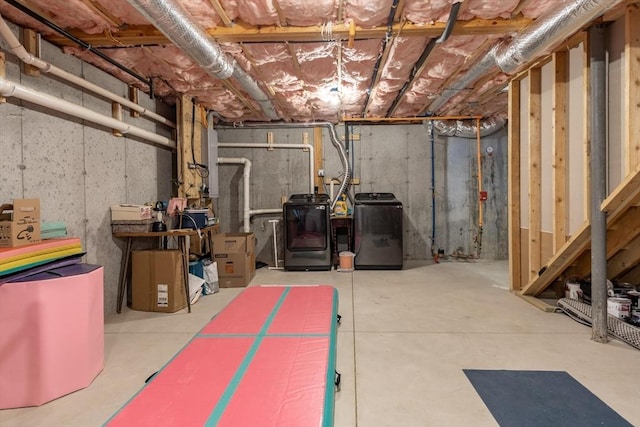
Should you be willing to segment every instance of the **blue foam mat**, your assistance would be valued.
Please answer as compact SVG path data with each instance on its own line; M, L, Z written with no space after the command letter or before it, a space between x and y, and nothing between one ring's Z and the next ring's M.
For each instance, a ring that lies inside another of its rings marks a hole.
M534 427L543 426L574 426L578 427L603 426L627 427L632 425L565 371L521 371L499 370L479 370L465 369L464 372L500 426Z

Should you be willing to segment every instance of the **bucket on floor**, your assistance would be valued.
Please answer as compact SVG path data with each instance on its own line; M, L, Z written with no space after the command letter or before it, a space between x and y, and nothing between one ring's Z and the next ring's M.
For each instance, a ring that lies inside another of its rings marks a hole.
M627 298L608 297L607 304L608 314L617 318L624 319L629 319L631 316L631 300Z
M583 300L583 292L579 283L566 283L565 297L571 299L581 301Z
M344 251L339 253L339 270L342 271L353 271L354 261L355 254L351 252L347 251Z

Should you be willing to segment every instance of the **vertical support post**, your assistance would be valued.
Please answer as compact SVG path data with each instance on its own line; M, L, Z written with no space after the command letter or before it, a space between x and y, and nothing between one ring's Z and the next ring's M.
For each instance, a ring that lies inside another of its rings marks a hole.
M6 75L6 67L5 54L4 52L0 52L0 77L5 79ZM6 102L6 98L0 96L0 104L1 104Z
M481 196L483 190L482 181L482 172L481 149L480 119L481 118L476 118L476 129L477 169L478 191L477 198L478 196L478 219L479 233L482 233L483 221L483 205L482 201Z
M318 170L324 169L323 160L323 151L322 128L320 127L314 127L313 136L314 158L314 164L317 171L313 171L315 178L315 186L320 194L324 193L323 188L324 188L322 180L325 178L318 175Z
M22 30L23 36L23 45L26 51L30 54L37 58L40 58L40 37L39 33L31 29L26 28ZM24 74L34 77L40 77L40 69L32 65L23 62L23 70Z
M567 110L568 80L568 55L566 51L560 51L553 54L554 75L553 96L553 184L553 230L553 252L557 253L567 240L567 218L568 214L567 207L567 166L566 162L568 153L567 137L568 119Z
M625 16L625 118L625 122L627 126L625 134L626 138L625 145L626 148L625 177L629 175L640 162L640 130L638 124L640 120L640 5L636 4L629 4L626 9Z
M591 175L589 172L589 167L591 160L591 122L586 118L590 117L591 111L590 107L591 103L590 52L590 32L586 31L583 40L583 75L584 87L583 92L584 96L583 109L583 119L584 145L583 175L584 211L584 220L586 221L590 218L591 194Z
M128 96L130 101L139 104L139 89L133 86L129 86L128 89ZM138 118L141 114L139 112L132 109L130 111L130 116L134 118Z
M592 340L603 343L608 342L607 331L607 291L606 287L607 273L606 244L606 213L601 210L600 206L606 195L606 146L607 142L606 115L607 100L606 95L606 53L604 27L600 25L594 25L589 29L590 41L589 46L590 68L590 103L591 163L590 167L591 177L591 281L592 291Z
M519 291L522 287L521 279L522 275L521 248L521 205L520 201L521 187L521 124L520 115L521 101L520 97L521 91L519 79L509 83L508 104L508 196L509 260L510 290Z
M531 279L537 276L541 266L541 159L542 155L541 144L541 68L532 68L529 72L530 89L529 100L529 216L529 271L528 278Z
M123 108L121 104L117 102L112 102L112 117L117 120L122 121L123 121ZM117 137L121 137L123 136L122 132L116 129L112 129L112 134Z

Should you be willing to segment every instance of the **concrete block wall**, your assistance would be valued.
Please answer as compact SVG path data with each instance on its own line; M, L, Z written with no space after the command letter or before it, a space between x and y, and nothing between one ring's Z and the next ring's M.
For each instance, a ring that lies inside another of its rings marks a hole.
M16 198L39 198L44 221L65 221L69 235L81 237L86 262L103 265L105 269L105 313L115 312L118 279L123 242L111 236L110 206L121 203L133 203L140 204L168 199L172 193L172 167L175 155L168 149L156 147L128 137L116 137L107 129L9 97L7 102L0 105L0 203L9 203ZM6 55L7 79L87 108L107 116L111 116L111 101L103 99L44 73L39 77L32 77L22 74L19 61L0 39L0 48ZM127 85L90 65L63 53L57 48L43 41L42 46L42 58L64 70L83 77L123 97L127 97ZM132 118L125 109L125 121L135 126L167 136L171 134L167 128L144 118ZM140 103L146 108L172 118L175 114L172 107L159 103L140 92ZM18 28L12 27L17 35Z

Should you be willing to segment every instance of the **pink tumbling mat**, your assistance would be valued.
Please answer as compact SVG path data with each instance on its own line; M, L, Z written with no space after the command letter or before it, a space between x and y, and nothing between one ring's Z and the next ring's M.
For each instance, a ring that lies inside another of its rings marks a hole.
M257 286L246 288L226 307L218 314L158 373L124 406L107 422L108 426L275 426L333 426L338 295L335 288L325 285L312 286Z

